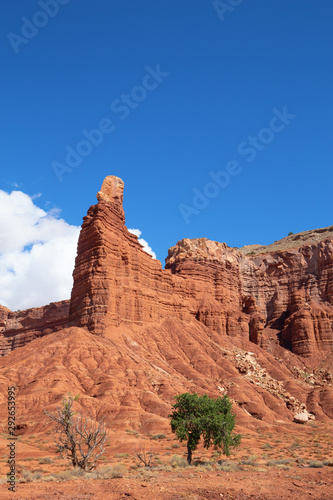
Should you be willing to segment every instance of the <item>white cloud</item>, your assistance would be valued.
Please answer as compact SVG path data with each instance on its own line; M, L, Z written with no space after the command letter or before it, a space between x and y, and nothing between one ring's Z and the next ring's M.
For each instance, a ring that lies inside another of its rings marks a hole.
M136 235L139 239L138 238L139 243L143 246L143 250L147 253L153 257L153 259L156 259L156 255L155 253L149 245L147 241L140 237L142 233L143 232L138 229L128 229L129 232Z
M70 225L63 220L59 218L59 209L53 209L47 212L35 205L33 200L41 196L39 194L31 197L21 191L14 191L10 194L0 189L0 304L8 307L13 310L42 306L54 301L69 299L73 283L72 276L77 248L77 243L80 227ZM156 255L146 241L140 237L142 232L138 229L128 229L137 236L144 250L156 260Z
M38 194L35 194L31 196L31 200L33 200L42 196L42 194L40 193L36 193Z
M53 210L46 212L35 205L33 199L40 196L31 197L20 191L14 191L10 194L0 190L0 304L5 305L13 310L41 306L51 302L70 298L72 283L72 274L75 258L80 227L70 225L63 220L58 218L59 211Z

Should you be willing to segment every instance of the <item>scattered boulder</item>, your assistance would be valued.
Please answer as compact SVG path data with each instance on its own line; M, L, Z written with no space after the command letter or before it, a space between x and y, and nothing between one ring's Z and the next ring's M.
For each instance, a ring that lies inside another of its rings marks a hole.
M307 412L303 412L301 413L297 413L294 417L294 422L300 424L305 424L309 419L308 414Z

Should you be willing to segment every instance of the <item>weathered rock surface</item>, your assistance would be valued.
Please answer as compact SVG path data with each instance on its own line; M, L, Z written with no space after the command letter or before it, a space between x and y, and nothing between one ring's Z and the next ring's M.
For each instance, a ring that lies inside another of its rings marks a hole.
M100 410L109 415L113 428L130 426L147 432L167 425L173 396L180 392L198 392L216 396L227 393L234 403L239 425L254 426L260 421L272 424L282 420L291 424L296 413L310 412L319 420L327 421L333 418L333 392L331 384L333 303L332 298L333 255L332 238L309 242L300 247L253 255L204 238L182 240L169 250L165 269L142 249L137 237L126 230L123 208L123 181L111 176L106 178L98 195L98 203L90 208L84 219L79 239L71 300L35 309L13 313L5 308L0 308L1 343L4 354L14 350L0 360L0 385L4 395L7 385L16 384L20 399L20 425L46 425L41 414L36 418L37 407L50 407L66 393L82 394L82 406L93 411ZM309 369L321 360L316 372Z
M225 243L210 241L204 238L182 240L169 250L165 269L142 250L137 237L126 230L123 206L124 181L114 176L107 176L98 195L98 203L90 208L84 220L79 240L74 276L74 284L69 308L70 322L66 321L68 314L68 302L15 313L0 307L1 352L5 353L40 335L44 335L69 324L86 327L94 333L104 336L107 330L129 323L140 324L156 321L171 315L187 321L197 320L221 335L240 336L276 354L278 345L315 362L333 349L333 229L327 228L292 235L269 247L259 247L249 253L246 248L240 249L229 248Z
M62 329L68 325L69 305L69 300L52 303L42 307L13 312L6 308L0 305L0 355L4 355L8 353L12 350L22 346L35 339Z
M333 304L332 300L333 278L333 237L312 244L266 254L246 255L242 252L228 247L223 243L212 242L203 238L192 240L184 239L169 250L166 266L179 276L199 276L204 274L202 269L207 269L206 280L215 281L215 297L221 304L229 296L230 300L239 312L247 312L250 316L248 324L249 336L252 341L265 348L269 347L272 340L300 356L317 358L333 349ZM212 309L206 312L205 322L209 321L212 328L212 317L218 322L222 315ZM217 281L207 270L214 266L223 291L221 296ZM239 324L236 330L240 332Z
M309 419L307 412L301 412L303 413L298 413L295 415L294 416L294 422L300 424L305 424Z
M227 247L225 243L210 241L204 238L182 240L169 250L165 269L142 250L136 236L129 233L124 224L124 215L122 207L123 183L119 178L110 176L106 178L98 195L99 203L90 208L82 226L78 247L70 309L71 324L86 327L91 331L103 336L107 329L131 322L138 324L155 321L170 315L190 321L196 319L221 335L241 336L267 349L272 343L279 344L298 355L315 359L320 358L333 348L333 239L330 229L322 230L323 241L315 232L315 243L311 244L309 235L301 239L303 246L267 253L245 255L243 251ZM295 234L291 244L295 244Z

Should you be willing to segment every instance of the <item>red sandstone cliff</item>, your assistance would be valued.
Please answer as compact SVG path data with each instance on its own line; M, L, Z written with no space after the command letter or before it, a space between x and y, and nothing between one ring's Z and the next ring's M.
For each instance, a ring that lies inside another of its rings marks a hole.
M293 235L268 247L253 246L242 249L229 248L226 244L210 241L205 238L182 240L170 249L166 262L166 269L162 269L161 263L144 252L136 236L127 231L123 209L123 180L110 176L105 179L98 195L98 203L90 208L84 219L80 235L74 273L74 282L70 303L66 301L41 308L14 313L4 308L0 308L0 343L3 354L36 338L69 325L85 327L93 333L104 336L122 325L132 324L143 325L171 317L189 321L199 321L219 334L249 340L274 353L279 345L296 354L316 361L333 349L333 227Z
M333 232L324 233L325 239L298 247L263 253L253 255L204 238L181 241L169 250L165 269L142 250L136 236L128 232L124 224L124 215L122 206L123 184L119 178L110 177L105 180L98 196L99 202L90 208L83 224L79 240L70 307L70 321L73 325L86 327L93 333L104 335L109 329L130 323L143 324L171 316L189 320L198 320L221 335L238 336L252 341L265 348L277 343L298 355L316 358L330 351L333 346Z
M113 428L124 428L128 425L148 431L169 426L167 418L174 394L190 390L215 396L226 393L233 399L238 423L255 426L257 420L271 423L292 421L294 413L306 408L321 420L333 419L332 364L332 238L328 229L317 241L302 240L302 245L277 248L273 252L261 248L253 254L205 239L183 240L169 250L166 269L144 252L136 237L126 229L122 203L124 182L114 177L107 177L98 196L98 203L89 209L80 233L71 300L35 309L13 313L5 308L0 308L1 343L4 355L0 362L0 395L5 394L7 385L17 385L20 404L20 426L46 427L40 408L50 407L69 391L82 394L82 404L87 409L104 411L110 418ZM323 358L313 378L307 379L305 367ZM0 404L6 405L1 395Z
M213 266L217 270L213 279L209 274L205 277L212 283L211 294L222 304L230 294L233 304L239 304L239 309L250 315L247 332L251 341L267 349L273 343L278 343L296 354L307 357L319 357L333 349L333 303L332 299L333 281L333 231L331 236L312 244L307 243L300 247L294 247L272 252L245 255L242 251L229 248L224 244L209 241L204 238L192 240L182 240L169 250L166 267L171 268L173 273L182 276L204 276L204 269L209 269ZM212 309L204 315L198 314L207 326L217 329L216 321L217 311ZM219 283L224 285L222 299ZM232 334L227 325L224 333ZM240 325L235 328L240 333Z
M35 339L62 329L66 327L68 323L69 305L69 300L52 303L42 307L13 312L6 308L0 305L0 356L9 353L10 351L22 346Z

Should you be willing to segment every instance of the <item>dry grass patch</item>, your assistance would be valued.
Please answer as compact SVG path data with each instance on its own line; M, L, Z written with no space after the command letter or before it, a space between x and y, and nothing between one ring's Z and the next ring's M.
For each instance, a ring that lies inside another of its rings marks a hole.
M173 468L184 468L189 466L189 465L186 459L183 457L179 455L173 455L171 459L170 458L170 463Z
M54 463L54 460L49 457L43 457L38 460L40 464L49 464Z

